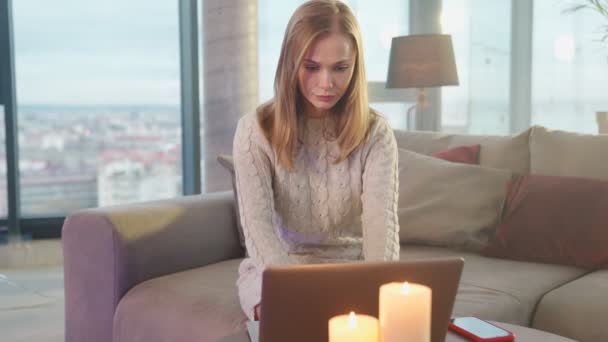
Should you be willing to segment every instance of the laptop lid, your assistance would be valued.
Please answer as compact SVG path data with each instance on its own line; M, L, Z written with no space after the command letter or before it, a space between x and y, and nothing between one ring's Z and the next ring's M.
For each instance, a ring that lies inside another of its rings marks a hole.
M327 264L272 267L263 272L260 332L260 342L293 342L328 341L328 320L334 316L353 312L378 317L379 305L379 289L381 285L391 282L408 282L422 284L432 288L432 301L431 342L442 342L445 338L464 262L460 257L422 260L375 263Z

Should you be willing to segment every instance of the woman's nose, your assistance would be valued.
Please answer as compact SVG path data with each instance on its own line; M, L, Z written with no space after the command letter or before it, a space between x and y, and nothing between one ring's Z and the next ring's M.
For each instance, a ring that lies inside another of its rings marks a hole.
M333 79L331 73L327 71L323 71L320 75L319 86L324 89L329 89L333 87Z

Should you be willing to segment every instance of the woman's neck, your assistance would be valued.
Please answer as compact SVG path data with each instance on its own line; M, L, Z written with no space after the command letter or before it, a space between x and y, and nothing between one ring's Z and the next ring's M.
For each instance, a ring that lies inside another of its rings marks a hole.
M331 113L329 110L319 110L309 103L305 103L304 108L304 115L309 119L323 119L328 117Z

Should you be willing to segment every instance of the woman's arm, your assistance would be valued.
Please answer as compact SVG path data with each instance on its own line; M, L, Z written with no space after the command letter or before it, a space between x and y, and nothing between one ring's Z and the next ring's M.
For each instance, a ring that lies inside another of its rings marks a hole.
M253 115L247 115L240 120L236 131L233 148L237 190L241 222L243 226L247 250L250 256L258 269L262 270L271 265L280 265L289 264L290 260L285 245L277 234L272 181L271 161L272 151L270 147L257 124L257 118Z
M367 149L363 151L363 182L362 205L363 247L363 253L366 261L390 261L399 259L399 226L397 212L398 190L399 185L398 176L398 153L396 141L392 130L384 118L378 118L371 134Z

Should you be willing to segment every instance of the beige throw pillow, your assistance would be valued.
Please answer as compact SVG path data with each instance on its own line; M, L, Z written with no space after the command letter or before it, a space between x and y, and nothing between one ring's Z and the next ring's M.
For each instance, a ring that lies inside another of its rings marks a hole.
M541 126L535 126L532 131L530 141L531 165L531 173L556 176L564 176L608 180L608 135L598 135L582 134L557 130L550 130Z
M399 191L398 212L400 227L400 239L402 243L411 243L460 248L477 252L484 246L499 220L512 175L511 171L471 165L449 162L399 148Z

